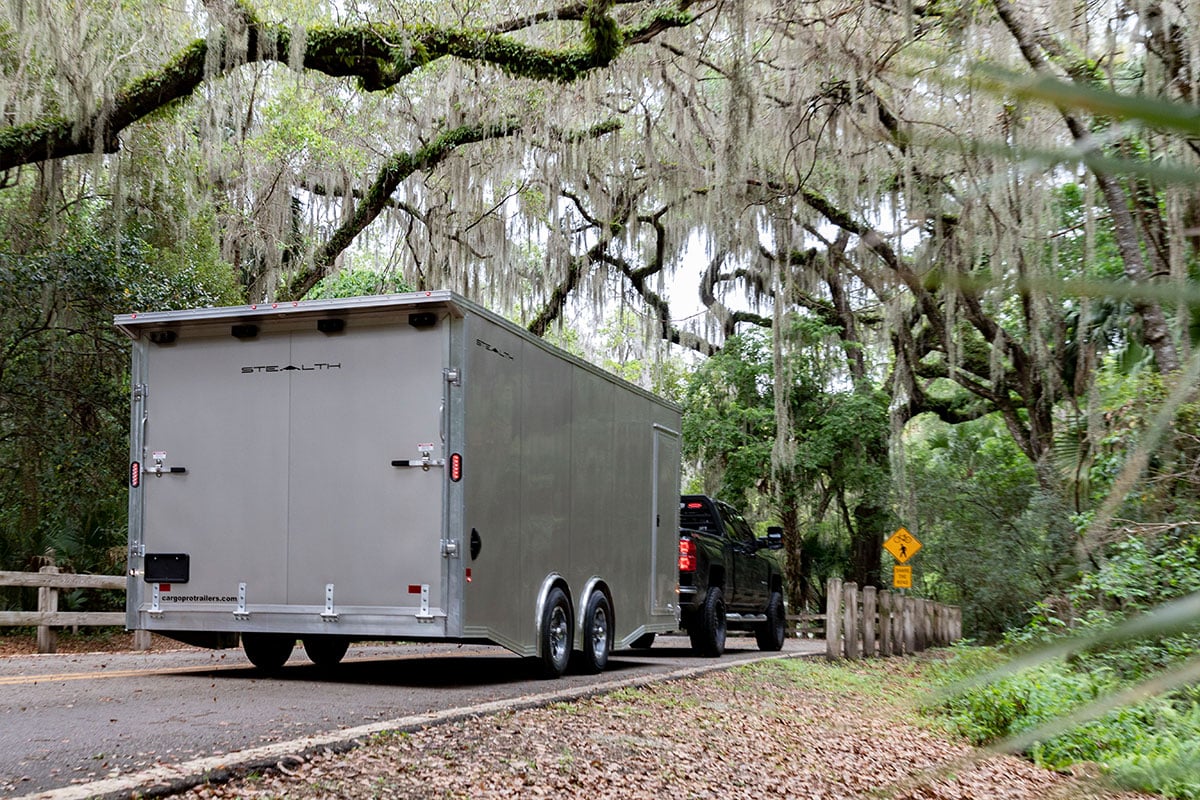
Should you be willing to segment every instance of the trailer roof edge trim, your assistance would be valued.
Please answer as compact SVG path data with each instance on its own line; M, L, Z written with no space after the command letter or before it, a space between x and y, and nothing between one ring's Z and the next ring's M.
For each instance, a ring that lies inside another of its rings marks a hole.
M318 300L275 302L267 302L237 306L211 307L169 311L135 312L114 316L114 325L128 335L136 337L135 328L157 324L236 319L276 318L290 315L342 311L399 309L427 305L471 306L470 302L447 290Z

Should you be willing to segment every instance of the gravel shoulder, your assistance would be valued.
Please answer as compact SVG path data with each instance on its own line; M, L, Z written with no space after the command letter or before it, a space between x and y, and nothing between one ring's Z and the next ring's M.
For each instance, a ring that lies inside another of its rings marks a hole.
M794 659L762 663L546 707L484 715L411 733L382 733L350 751L284 758L275 769L219 784L199 786L182 796L189 798L469 798L548 797L697 798L883 798L963 800L967 798L1088 798L1114 800L1146 796L1114 791L1098 783L1098 770L1085 767L1069 775L1044 770L1016 757L989 754L964 744L916 714L919 661L893 660L857 665L830 665L818 659Z

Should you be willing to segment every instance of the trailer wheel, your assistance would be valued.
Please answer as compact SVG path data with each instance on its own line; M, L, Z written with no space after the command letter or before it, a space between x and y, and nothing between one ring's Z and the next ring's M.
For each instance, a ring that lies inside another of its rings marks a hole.
M778 651L782 649L786 631L786 620L782 595L778 592L772 592L766 611L766 621L758 625L755 629L755 636L759 649L763 651Z
M295 645L296 637L284 634L262 633L248 633L242 635L242 646L247 657L259 670L270 673L279 671L291 655Z
M548 678L557 678L563 675L569 663L573 641L573 623L569 601L561 588L555 587L549 591L542 615L540 637L540 653L541 665L544 676Z
M700 655L711 657L719 657L724 653L727 629L726 624L726 613L722 590L718 587L710 587L707 592L702 610L688 632L694 650Z
M578 670L586 674L597 674L603 671L607 664L612 647L612 611L610 602L603 592L597 591L592 593L587 604L583 621L583 636L582 649L578 654Z
M348 649L349 641L346 637L326 635L307 636L301 639L307 657L318 667L329 668L336 666L343 659Z
M634 640L631 644L632 647L638 649L648 649L652 647L656 637L656 633L650 632L643 635Z

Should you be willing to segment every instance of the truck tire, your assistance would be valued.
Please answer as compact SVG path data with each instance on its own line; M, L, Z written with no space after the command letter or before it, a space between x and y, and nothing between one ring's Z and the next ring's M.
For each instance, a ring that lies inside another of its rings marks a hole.
M722 590L718 587L712 587L707 590L703 607L688 632L694 650L700 655L710 657L719 657L724 653L727 632L726 613Z
M782 595L778 592L773 592L766 609L766 621L756 626L755 635L759 649L763 651L778 651L782 649L786 633L786 617Z
M329 668L336 666L344 657L348 649L349 639L340 636L322 635L301 637L306 656L318 667Z
M649 649L652 647L656 637L656 633L650 632L643 635L634 640L631 644L632 647L638 649Z
M242 635L242 647L247 657L255 667L264 672L271 673L278 672L290 657L293 651L297 637L284 634L266 633L247 633Z
M540 659L543 676L547 678L557 678L562 676L569 664L573 642L573 623L570 604L563 590L556 587L550 590L543 610L540 631Z
M587 674L598 674L605 669L612 649L613 629L613 616L610 602L603 592L595 591L589 598L583 619L581 650L577 653L578 671Z

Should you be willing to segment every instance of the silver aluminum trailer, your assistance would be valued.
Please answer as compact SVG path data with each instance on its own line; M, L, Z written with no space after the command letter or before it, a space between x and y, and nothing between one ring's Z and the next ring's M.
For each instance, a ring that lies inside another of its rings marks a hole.
M677 627L677 555L680 442L680 409L549 345L518 327L448 291L121 315L114 323L133 340L127 625L211 648L242 644L253 663L267 670L282 666L299 638L315 663L337 663L353 639L494 643L538 661L548 675L559 676L573 657L586 672L603 670L611 650Z

